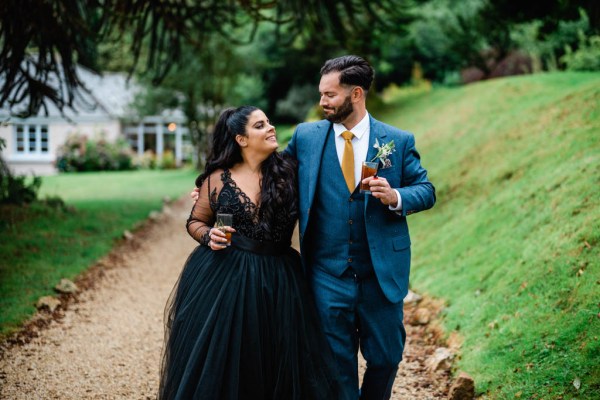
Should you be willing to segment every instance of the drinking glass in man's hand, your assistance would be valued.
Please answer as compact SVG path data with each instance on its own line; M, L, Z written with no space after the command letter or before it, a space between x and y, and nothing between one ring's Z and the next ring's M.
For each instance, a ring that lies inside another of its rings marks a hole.
M377 172L378 166L378 162L371 162L363 161L362 164L361 175L360 192L362 193L371 194L369 183L365 184L362 181L367 178L375 176Z

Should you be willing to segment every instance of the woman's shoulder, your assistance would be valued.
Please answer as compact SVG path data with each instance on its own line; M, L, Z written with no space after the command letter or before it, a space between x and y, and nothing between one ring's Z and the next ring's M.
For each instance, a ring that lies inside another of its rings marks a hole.
M208 186L209 188L217 186L221 186L221 182L226 180L227 170L222 168L218 168L206 176L204 178L202 182L202 187ZM196 183L198 184L198 180Z
M211 181L216 179L220 180L221 179L229 173L229 170L225 168L219 168L215 170L209 175L209 177L211 180Z

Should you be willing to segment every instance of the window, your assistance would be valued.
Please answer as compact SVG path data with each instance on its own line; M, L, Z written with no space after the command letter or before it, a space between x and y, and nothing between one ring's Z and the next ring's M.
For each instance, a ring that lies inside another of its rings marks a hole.
M49 150L49 142L48 125L35 125L17 124L15 127L15 134L16 152L20 154L47 154Z

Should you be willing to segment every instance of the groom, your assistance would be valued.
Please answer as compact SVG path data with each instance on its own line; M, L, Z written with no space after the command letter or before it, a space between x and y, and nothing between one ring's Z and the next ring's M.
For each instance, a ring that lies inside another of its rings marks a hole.
M358 56L343 56L326 62L321 70L320 103L328 120L299 124L285 152L298 160L299 201L300 213L299 223L301 252L304 266L312 287L321 322L335 356L343 387L340 399L389 400L394 379L402 356L406 335L403 323L403 299L407 293L410 264L410 240L406 218L410 214L431 208L435 202L435 189L428 180L426 170L421 166L413 135L375 120L366 110L366 96L373 79L374 71L368 62ZM393 143L395 151L379 158L377 177L363 180L370 188L372 195L361 194L359 190L361 163L376 158L378 148L389 148ZM358 348L368 363L360 391L358 381ZM191 196L197 199L197 190Z
M366 110L366 97L375 73L369 63L360 57L350 55L328 60L322 67L319 87L320 103L328 120L299 124L285 152L298 159L299 203L300 211L299 224L301 253L306 271L310 280L321 322L337 361L344 391L342 399L389 399L394 379L402 356L406 335L403 323L403 298L407 295L410 264L410 240L406 216L430 208L435 204L435 188L428 180L426 170L421 166L413 135L375 120ZM359 192L361 162L375 158L378 148L393 145L395 151L379 159L377 177L363 180L370 186L371 196ZM359 391L357 354L359 347L368 365Z

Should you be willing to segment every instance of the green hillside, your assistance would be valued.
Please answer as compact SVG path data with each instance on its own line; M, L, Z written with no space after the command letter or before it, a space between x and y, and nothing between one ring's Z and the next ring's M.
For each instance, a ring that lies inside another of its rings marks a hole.
M438 202L433 210L409 217L413 242L412 288L446 301L443 319L447 333L457 331L464 339L458 367L475 377L478 393L490 398L559 399L583 399L600 398L600 128L600 74L574 73L554 73L494 80L454 89L396 91L378 116L382 120L415 133L422 160L437 190Z

